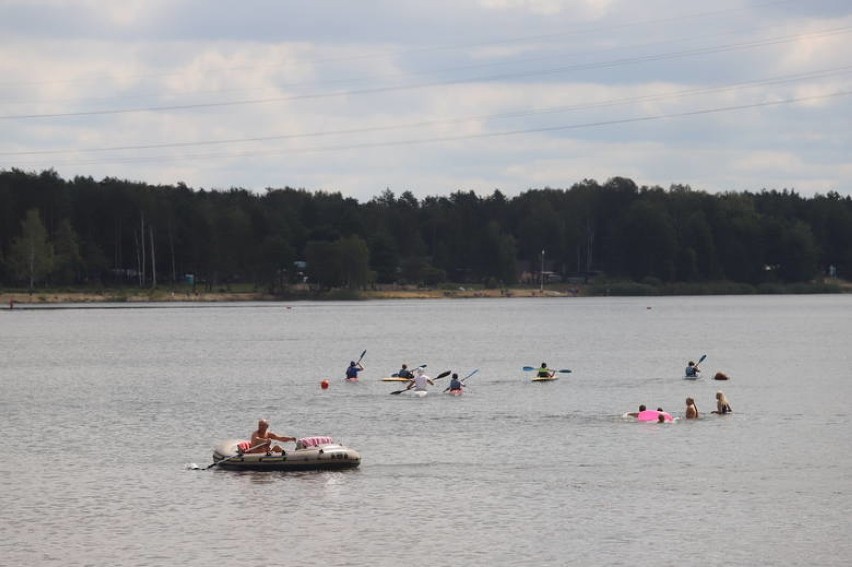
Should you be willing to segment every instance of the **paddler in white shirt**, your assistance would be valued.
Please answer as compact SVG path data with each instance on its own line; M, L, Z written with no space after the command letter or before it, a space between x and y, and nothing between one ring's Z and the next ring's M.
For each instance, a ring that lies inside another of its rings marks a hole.
M416 391L427 391L427 384L434 385L434 382L427 376L422 368L416 368L414 371L414 377L412 380L412 384L408 389L412 389L412 388Z

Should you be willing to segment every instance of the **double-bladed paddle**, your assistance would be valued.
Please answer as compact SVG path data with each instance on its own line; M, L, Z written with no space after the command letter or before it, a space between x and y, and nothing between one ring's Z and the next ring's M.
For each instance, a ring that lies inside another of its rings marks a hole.
M538 367L526 366L525 366L521 369L526 372L538 370L540 369ZM555 372L564 373L570 373L573 371L570 369L558 369L560 370L555 370Z

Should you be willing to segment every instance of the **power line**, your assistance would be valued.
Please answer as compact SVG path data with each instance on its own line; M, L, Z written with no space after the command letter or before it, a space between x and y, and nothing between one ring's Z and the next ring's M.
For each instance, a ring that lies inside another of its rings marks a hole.
M590 103L543 108L501 113L469 116L449 119L431 120L402 124L356 128L294 134L286 134L213 140L156 143L86 148L19 151L0 151L1 156L52 155L67 153L98 153L120 151L194 147L277 141L400 130L487 120L514 118L574 111L581 111L658 100L672 99L691 95L715 93L769 85L774 85L818 78L824 78L847 73L852 69L852 65L791 75L771 77L719 86L688 89L667 93L657 93L634 97L626 97Z
M335 152L396 146L410 146L480 139L506 137L529 134L574 130L645 122L737 111L749 109L776 106L848 96L852 91L838 91L832 93L745 104L733 105L673 113L552 126L453 136L445 136L419 139L373 142L305 148L244 152L239 152L157 156L125 158L115 158L107 160L65 161L60 165L93 165L105 163L136 163L181 161L203 159L247 157L285 153L292 154Z
M412 90L477 82L489 82L527 77L552 75L560 73L598 69L679 58L757 48L785 43L805 38L822 37L852 32L852 26L848 26L815 32L702 48L698 48L660 54L617 59L602 62L577 64L541 70L534 70L479 77L456 79L443 81L415 83L404 85L377 87L332 92L232 101L154 106L120 109L107 109L84 111L53 113L0 115L0 120L22 120L114 115L135 113L192 110L253 105L309 99L350 96Z

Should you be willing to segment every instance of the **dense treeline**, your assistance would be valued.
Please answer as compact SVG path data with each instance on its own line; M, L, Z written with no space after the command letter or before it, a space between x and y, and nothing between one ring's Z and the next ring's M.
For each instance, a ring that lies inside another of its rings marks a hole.
M491 285L512 284L540 270L581 278L589 275L648 283L725 281L749 284L806 282L835 269L840 276L852 271L852 199L833 192L806 199L791 191L767 191L711 195L685 186L639 187L630 179L614 178L601 185L589 179L565 189L529 190L510 200L498 191L485 198L468 191L418 200L408 191L398 196L389 190L363 204L339 194L283 188L257 194L241 189L222 191L194 190L182 184L164 187L108 178L98 181L86 176L64 181L54 172L31 173L14 170L0 171L0 280L6 286L133 285L157 287L187 281L188 273L208 287L240 282L276 292L305 279L324 288L346 287L355 289L375 283L438 284L445 281Z

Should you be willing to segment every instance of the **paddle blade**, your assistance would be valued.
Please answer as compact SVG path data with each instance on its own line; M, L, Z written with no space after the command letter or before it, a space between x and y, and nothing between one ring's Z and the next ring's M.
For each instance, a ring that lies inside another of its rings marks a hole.
M521 369L526 372L536 370L536 368L531 366L525 366Z
M561 373L570 373L573 371L570 369L561 369L557 371Z
M460 381L463 381L469 378L478 372L479 369L475 369L471 372Z
M705 360L707 356L708 355L704 354L698 359L696 366Z
M435 379L440 379L445 377L451 374L452 371L448 370L449 371L445 371L439 374Z
M360 363L360 362L366 354L367 350L365 349L361 354L357 362Z

